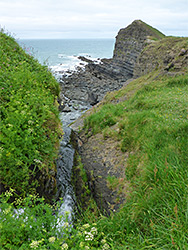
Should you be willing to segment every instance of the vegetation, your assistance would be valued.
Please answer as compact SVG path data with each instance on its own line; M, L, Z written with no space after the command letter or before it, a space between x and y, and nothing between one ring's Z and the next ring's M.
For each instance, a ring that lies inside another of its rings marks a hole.
M50 170L55 171L54 159L57 155L59 137L61 133L58 115L58 110L55 104L56 97L59 95L59 86L55 79L46 67L42 66L31 56L23 51L20 46L16 43L14 39L3 32L0 32L0 103L1 107L0 112L0 143L0 154L1 166L0 171L1 181L1 185L4 189L11 188L17 191L20 195L24 195L29 192L33 192L39 184L36 176L43 172L50 177Z
M105 228L105 232L109 239L113 239L113 243L114 249L188 249L187 193L188 157L187 158L188 136L188 74L186 73L182 76L171 77L161 76L154 80L155 73L147 75L132 82L125 88L108 96L105 104L93 112L85 121L85 127L88 132L94 134L99 132L103 133L107 127L117 124L119 133L108 133L108 135L116 136L116 140L119 140L122 152L129 152L129 157L125 167L126 178L130 183L131 194L123 208L116 214L108 218L102 218L98 223ZM118 100L123 95L127 95L127 100L113 105L114 100Z
M60 219L57 215L58 205L51 206L46 204L43 199L35 195L25 195L36 186L35 170L45 170L53 168L58 138L60 134L59 127L58 112L54 105L55 99L58 94L58 85L46 68L38 64L31 56L27 54L15 43L14 39L0 32L0 61L1 139L1 167L0 172L2 184L10 189L1 195L0 214L0 231L1 235L0 244L2 250L17 249L101 249L123 250L164 249L180 250L188 249L188 201L187 197L188 175L188 158L187 154L188 142L188 71L185 67L183 74L175 76L163 75L156 71L141 77L122 89L107 96L104 102L85 119L85 129L89 136L99 133L104 133L104 139L109 135L119 142L120 150L130 154L125 166L126 177L130 184L130 194L120 211L108 217L102 216L93 202L90 209L82 213L77 219L73 228L63 217L64 223L59 227ZM87 182L87 176L79 160L79 170L83 180ZM116 179L109 176L108 181L111 186L116 185ZM85 185L85 192L89 191ZM119 128L113 131L114 126ZM20 198L21 192L24 197Z
M161 32L155 28L140 20L140 22L144 24L146 27L147 25L147 28L151 30L153 33L155 38L158 37L156 38L161 39L165 37L165 35Z

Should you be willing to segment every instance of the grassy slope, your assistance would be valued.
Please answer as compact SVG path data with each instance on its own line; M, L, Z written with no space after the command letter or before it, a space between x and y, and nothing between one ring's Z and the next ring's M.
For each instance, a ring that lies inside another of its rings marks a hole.
M56 156L58 137L60 133L58 115L58 111L54 104L55 100L59 93L59 88L58 84L46 67L42 66L28 54L25 53L12 37L0 32L0 102L1 108L0 139L1 143L0 148L1 166L0 170L1 182L5 188L9 187L13 188L20 193L27 193L32 188L36 189L37 181L35 177L37 170L48 173L51 169L55 170L54 160Z
M155 38L156 38L160 39L165 37L165 35L161 32L155 28L142 21L141 21L145 26L153 32Z
M159 75L160 71L156 71L132 81L128 86L116 92L109 94L103 104L88 117L85 119L85 130L94 133L103 133L105 137L108 135L119 141L121 150L129 152L129 157L125 167L125 172L127 180L131 183L131 194L125 205L121 211L112 217L99 220L99 227L104 227L108 239L112 239L112 249L188 249L188 208L187 192L188 178L188 158L187 154L188 140L188 70L184 67L184 75L174 77L170 77L166 75ZM110 127L115 124L119 128L114 131ZM125 99L126 95L126 100L117 104L117 100Z

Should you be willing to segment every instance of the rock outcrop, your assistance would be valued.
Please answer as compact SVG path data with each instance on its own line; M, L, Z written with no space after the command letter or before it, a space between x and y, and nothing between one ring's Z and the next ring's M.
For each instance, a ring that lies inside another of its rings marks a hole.
M136 20L126 28L120 30L116 38L114 53L112 59L102 59L100 63L96 63L83 57L79 58L88 63L84 69L80 69L78 72L74 72L71 76L67 77L62 77L60 82L62 91L67 98L63 98L65 105L69 105L69 101L76 100L80 102L84 102L93 105L102 100L106 93L109 92L120 89L124 85L125 81L133 77L133 73L135 64L137 59L144 47L153 41L163 38L165 36L163 34L150 26L139 20Z
M140 66L136 63L143 50L147 45L152 43L157 40L161 40L164 36L163 34L138 19L126 28L120 30L117 36L113 56L113 58L109 59L102 59L100 64L84 58L79 58L88 63L85 68L73 73L71 76L62 78L61 83L62 91L67 98L64 98L65 106L65 110L69 109L68 104L74 101L83 102L93 105L102 100L106 93L120 89L124 84L125 86L136 73L134 70L137 64L137 74L139 75ZM71 127L78 136L77 138L80 143L77 143L80 145L78 150L81 157L82 163L87 174L88 181L88 185L97 204L100 209L110 214L110 211L117 210L126 199L127 193L125 189L129 186L129 182L125 185L126 180L124 168L122 167L126 161L128 156L126 153L122 153L118 146L118 142L109 137L104 140L103 135L99 134L94 136L88 137L82 129L84 122L84 118L80 117ZM83 188L80 181L76 181L76 195L80 198L80 191ZM115 189L113 185L108 178L112 178L112 182L115 181ZM114 126L114 130L119 129ZM91 110L86 113L92 112ZM80 133L77 132L81 129Z
M181 73L186 67L187 69L188 62L188 58L187 39L183 38L173 37L168 37L164 39L157 41L154 43L147 46L147 49L143 50L140 54L135 65L134 70L134 78L136 78L146 74L153 71L154 70L158 70L162 73L169 73L167 74L173 73L171 74Z
M118 70L120 75L125 79L127 80L129 78L133 77L133 73L135 64L138 57L146 45L147 45L158 39L160 39L164 37L162 33L148 25L140 20L136 20L130 25L126 28L120 30L116 38L116 42L114 52L112 64L114 68Z

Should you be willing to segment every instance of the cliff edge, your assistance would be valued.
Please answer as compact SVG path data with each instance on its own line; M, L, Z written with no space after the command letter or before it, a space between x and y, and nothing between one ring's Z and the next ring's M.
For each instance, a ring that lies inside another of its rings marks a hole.
M67 77L62 77L60 82L62 90L62 92L67 98L62 98L66 108L66 105L69 105L70 100L75 100L79 102L84 102L93 105L102 100L106 93L109 92L120 89L124 85L125 81L133 77L133 72L136 61L141 52L144 48L146 46L154 41L159 40L165 37L162 33L148 25L140 20L136 20L127 27L120 30L116 38L115 46L113 56L113 58L109 59L102 59L101 63L97 64L91 61L89 61L84 70L80 70L79 72L74 72L71 76Z
M170 137L168 142L171 142L171 133L173 133L178 137L182 130L179 123L182 119L182 126L187 126L187 110L186 103L188 64L188 38L167 37L160 39L163 35L155 30L150 32L150 27L137 21L129 27L119 32L114 52L113 63L118 62L123 64L126 59L130 61L131 56L128 57L127 46L122 45L130 43L136 44L136 38L128 39L131 34L141 41L140 51L132 62L130 69L132 78L127 81L125 80L121 89L107 94L102 101L89 110L85 115L77 120L72 126L73 130L78 132L78 138L80 142L80 153L84 167L88 176L88 182L98 206L110 213L110 210L117 210L125 202L130 199L130 195L135 188L136 180L140 178L145 178L145 166L153 166L152 157L166 146L165 138ZM171 152L174 146L169 143L169 147L167 151ZM153 38L152 32L156 33L156 39ZM123 39L124 35L126 38L125 42ZM157 144L149 151L155 143ZM140 38L138 34L143 34ZM176 125L173 124L177 121Z

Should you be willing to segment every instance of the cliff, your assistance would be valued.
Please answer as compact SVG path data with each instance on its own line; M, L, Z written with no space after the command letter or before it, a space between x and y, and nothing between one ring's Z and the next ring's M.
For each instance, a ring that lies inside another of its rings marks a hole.
M187 38L173 37L167 37L167 38L157 41L154 43L149 44L140 54L136 62L134 69L134 78L136 78L146 74L155 70L157 70L164 73L172 72L174 73L179 72L183 72L186 70L188 63L188 57Z
M133 75L134 68L137 58L140 54L141 52L144 48L146 46L154 41L159 40L165 37L165 35L140 20L136 20L126 28L119 31L116 40L113 58L112 63L113 63L113 67L119 69L119 73L124 77L124 81L127 78L131 78Z
M120 30L116 38L116 40L113 57L112 59L102 59L102 62L99 64L89 61L83 72L82 70L76 73L73 73L70 77L61 79L61 85L62 91L66 97L67 97L71 100L77 100L77 101L89 103L93 105L102 100L106 93L109 92L120 89L123 85L125 81L133 77L133 72L136 61L141 52L144 48L146 46L154 41L159 40L165 37L162 33L141 21L137 20L125 28ZM64 99L64 103L68 103L67 99Z
M187 128L187 100L188 58L188 38L167 37L160 39L162 35L157 33L159 37L156 36L157 40L151 37L153 31L143 30L144 26L147 30L149 28L146 24L139 26L140 21L135 21L130 27L120 31L118 35L114 52L114 56L110 63L123 62L128 59L130 63L133 56L127 56L128 35L132 32L138 41L141 40L140 51L134 59L130 69L132 78L127 81L123 82L123 87L119 90L107 94L102 101L96 105L81 118L76 121L72 126L74 131L79 132L78 136L81 141L80 153L84 167L88 175L88 181L94 197L99 207L110 213L110 210L117 210L121 205L129 200L130 193L134 192L137 180L141 181L139 185L145 185L142 181L147 175L149 169L145 170L145 168L153 166L153 162L156 154L158 160L158 153L164 150L167 155L171 153L182 159L178 152L184 152L184 138ZM182 144L171 142L171 138L182 138ZM119 39L125 35L126 41ZM182 164L186 164L186 160L184 157ZM140 39L138 34L144 35ZM150 34L150 37L142 34ZM124 49L127 53L123 53ZM126 46L123 45L125 41Z

